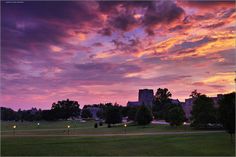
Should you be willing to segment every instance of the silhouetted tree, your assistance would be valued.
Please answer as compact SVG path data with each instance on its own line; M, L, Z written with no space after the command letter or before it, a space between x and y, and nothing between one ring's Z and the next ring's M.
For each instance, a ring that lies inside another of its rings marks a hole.
M42 120L42 110L40 108L34 115L34 121L38 121Z
M99 111L97 111L96 116L100 119L105 119L105 114L102 108L101 107Z
M201 94L202 93L197 92L196 88L195 90L191 92L190 97L195 98L199 97Z
M177 126L182 125L186 118L185 119L185 114L183 109L182 109L181 105L178 105L172 104L172 106L168 108L168 109L165 116L165 120L170 123L171 126Z
M42 119L48 121L53 121L57 120L57 118L54 111L52 110L43 110L41 114L42 114Z
M216 110L213 105L215 105L214 104L213 100L205 95L200 95L193 101L193 105L191 113L191 126L198 128L203 128L207 127L208 123L215 123L216 121Z
M9 108L1 107L1 120L14 120L16 121L21 120L23 123L24 119L26 121L33 121L40 120L42 119L41 114L41 110L37 110L36 108L32 108L31 110L22 110L20 109L16 112Z
M23 116L23 111L20 109L18 109L17 114L17 120L20 120L22 123L24 121Z
M37 110L36 108L33 108L29 110L24 110L19 112L21 115L21 119L27 121L37 121L42 119L41 110Z
M68 99L66 100L58 101L57 103L53 103L52 106L51 110L53 110L53 112L54 112L57 119L67 119L71 117L72 118L78 116L80 114L80 110L79 105L77 101L72 101Z
M157 115L155 116L159 119L163 119L165 114L165 107L169 104L171 103L171 99L170 99L172 95L168 90L167 88L161 89L163 88L158 88L155 95L154 99L153 112Z
M122 116L121 114L118 106L108 106L106 109L106 118L105 122L109 124L114 124L123 122L122 121Z
M129 111L128 107L124 106L118 106L120 107L120 111L122 115L122 117L124 117L128 116L128 109Z
M31 114L30 110L23 110L22 113L22 119L26 121L33 121L34 120L34 116L35 115Z
M138 125L145 125L150 124L151 120L152 122L153 116L151 111L147 106L146 107L143 103L138 110L136 114L136 116L135 121L136 121Z
M81 117L84 118L92 118L92 114L90 110L87 108L83 108L82 112L81 113Z
M128 110L128 119L129 121L132 120L134 121L136 116L137 110L138 112L138 107L129 107Z
M219 104L220 120L223 125L225 129L231 136L231 141L232 139L232 134L235 134L235 92L227 94L225 94L221 100L220 99Z
M16 112L13 110L9 108L1 107L1 120L7 121L5 120L9 121L17 119L16 118Z

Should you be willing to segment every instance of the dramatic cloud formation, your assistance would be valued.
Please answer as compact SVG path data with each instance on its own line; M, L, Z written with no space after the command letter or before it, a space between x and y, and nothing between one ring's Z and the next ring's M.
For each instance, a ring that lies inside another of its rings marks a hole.
M205 1L160 0L156 1L62 1L58 2L48 1L37 2L27 1L20 3L8 1L2 2L1 21L1 106L11 107L15 109L36 107L41 108L50 108L52 103L59 100L68 98L77 100L81 105L104 102L116 102L125 106L128 100L136 100L138 89L143 88L168 88L172 93L173 97L183 101L195 89L210 96L214 96L219 93L226 93L234 90L235 69L235 25L236 11L234 7L234 1Z

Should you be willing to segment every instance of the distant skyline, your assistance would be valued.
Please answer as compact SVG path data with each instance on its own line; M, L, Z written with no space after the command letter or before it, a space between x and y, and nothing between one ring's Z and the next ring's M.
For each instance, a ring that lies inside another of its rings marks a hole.
M155 93L158 88L168 88L172 94L172 98L184 101L194 89L209 96L214 96L221 93L228 93L235 90L235 26L236 11L235 6L235 1L202 1L161 0L155 1L136 2L132 1L125 2L113 1L70 1L47 1L35 2L31 1L13 2L1 2L1 106L10 107L14 109L28 109L32 107L45 109L50 108L53 102L69 98L77 101L80 105L110 102L125 105L129 101L137 100L138 90L146 88L153 89Z

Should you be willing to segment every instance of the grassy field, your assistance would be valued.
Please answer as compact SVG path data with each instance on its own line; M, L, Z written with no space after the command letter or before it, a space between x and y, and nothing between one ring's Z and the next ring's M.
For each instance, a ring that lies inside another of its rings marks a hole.
M145 127L135 126L137 125L128 124L126 131L127 134L124 134L125 129L122 123L107 129L107 125L99 126L98 128L94 128L94 121L89 121L84 123L76 121L68 121L46 122L41 121L39 126L37 126L37 122L1 122L1 156L50 156L63 155L67 156L92 155L115 156L136 155L143 156L170 155L179 156L186 155L197 155L214 156L218 155L223 156L230 155L234 155L234 145L230 141L229 135L225 133L210 133L204 134L203 132L192 134L192 131L197 131L187 126L175 127L171 127L168 125L162 125L152 124ZM154 132L157 133L170 132L181 132L191 132L191 134L167 135L139 135L141 136L130 135L133 133L150 133ZM87 135L101 135L104 134L118 134L115 136L97 137L90 137ZM68 136L67 124L71 126L69 133L71 135L75 135L77 136ZM14 135L12 125L16 125L15 136ZM120 134L125 135L126 136L117 136ZM76 135L84 135L86 136L79 136ZM45 135L50 135L46 137Z
M37 126L37 122L22 122L24 123L19 122L15 123L16 122L2 122L1 135L13 135L13 130L12 126L15 125L18 127L15 130L16 135L45 135L43 134L52 135L62 135L67 134L68 129L67 128L68 125L70 125L70 135L89 134L120 134L125 132L125 128L124 128L123 124L119 124L110 128L107 128L107 125L99 126L98 128L94 128L94 121L90 121L83 123L75 121L59 121L55 122L40 122L40 126ZM188 126L182 126L175 128L172 127L168 125L157 125L152 124L145 127L128 124L126 128L126 132L129 133L139 133L160 132L164 132L169 131L167 132L175 131L173 132L180 131L194 131L193 129Z
M234 151L235 145L230 142L229 135L225 133L215 133L211 134L204 134L182 135L172 135L138 136L130 136L102 137L2 137L1 155L6 156L6 155L15 156L21 155L22 156L54 156L58 155L63 156L63 155L68 156L91 155L116 156L134 155L143 156L159 156L157 155L166 156L172 155L177 156L181 156L185 155L190 156L225 156L229 155L234 156L235 152Z
M93 127L95 121L80 122L78 121L52 121L54 122L46 121L31 122L23 121L25 122L5 121L1 121L1 130L3 131L12 130L12 126L15 125L17 126L17 130L26 130L43 129L59 129L64 128L68 125L72 126L70 127L73 128L78 128ZM38 127L37 123L41 123L40 124Z

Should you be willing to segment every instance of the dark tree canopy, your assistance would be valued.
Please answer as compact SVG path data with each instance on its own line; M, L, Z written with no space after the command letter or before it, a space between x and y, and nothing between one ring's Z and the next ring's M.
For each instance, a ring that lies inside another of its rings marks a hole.
M192 109L191 114L192 114L191 119L191 126L198 128L202 128L207 127L208 123L215 123L216 121L216 109L214 108L214 104L213 100L205 95L201 95L194 100Z
M24 121L37 121L42 119L41 113L41 109L37 110L36 108L33 108L29 110L23 110L19 109L17 112L9 108L1 107L1 120L5 120L10 121L8 120L12 121L11 120L19 121L19 120L23 122Z
M172 95L168 90L167 88L161 89L163 88L158 88L156 93L155 96L154 101L153 112L155 113L155 117L159 119L163 119L165 114L165 108L171 103L171 99L170 99Z
M110 113L110 109L113 107L117 109L115 110L119 110L119 113L121 118L124 117L128 116L128 111L129 111L128 107L119 105L120 104L114 103L115 104L109 103L105 103L107 104L99 104L99 110L96 114L98 118L103 119L105 119L105 121L108 113L109 111Z
M136 116L135 121L136 121L138 125L144 125L151 124L149 123L153 120L153 116L151 111L148 107L143 104L142 104L138 110L136 114Z
M22 111L21 114L21 119L28 121L36 121L41 119L42 118L41 115L41 111L32 112L32 110L24 110L26 111Z
M104 119L105 118L105 114L103 110L104 109L99 108L101 109L96 113L96 116L100 119Z
M121 110L122 117L127 117L128 115L128 111L129 111L128 107L124 106L120 106L120 110Z
M92 118L92 114L90 110L88 108L84 108L81 113L81 117L84 118Z
M15 120L16 118L16 112L13 110L9 108L1 107L1 120Z
M172 104L172 106L168 108L165 116L165 120L170 123L171 126L177 126L182 125L186 118L185 119L185 114L183 109L182 109L181 105L178 105Z
M169 102L170 99L172 95L168 89L167 88L161 89L163 88L158 88L156 94L155 93L155 98L156 102L160 104L165 104L163 103Z
M191 92L190 97L195 98L199 97L201 94L202 93L197 92L196 88L195 90Z
M220 116L220 120L224 127L227 132L231 134L235 134L235 92L229 94L225 94L221 100L219 102L220 107L219 108Z
M120 110L118 106L111 106L113 105L109 106L111 105L107 106L106 110L104 111L106 112L105 115L106 117L105 122L109 124L114 124L123 122L122 121L122 116Z
M42 114L42 119L48 121L53 121L57 120L55 114L56 113L52 110L43 110L41 114Z
M136 116L137 110L138 112L138 107L128 107L128 120L130 120L134 121Z
M66 100L58 101L57 103L53 103L52 105L52 109L55 114L56 118L59 119L67 119L73 117L71 118L78 116L80 112L80 110L79 106L80 106L77 101L73 101L68 99Z

